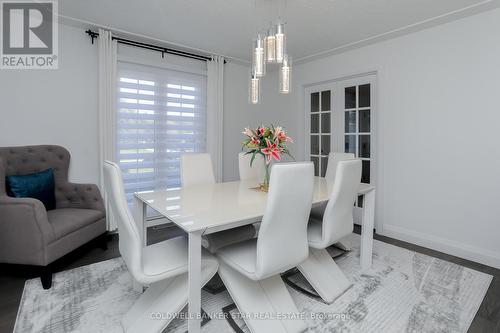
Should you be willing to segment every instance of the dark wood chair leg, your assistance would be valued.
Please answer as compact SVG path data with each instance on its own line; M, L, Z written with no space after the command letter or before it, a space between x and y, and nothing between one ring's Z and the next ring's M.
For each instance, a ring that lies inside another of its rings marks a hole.
M43 288L46 289L46 290L51 288L52 284L52 271L49 265L42 267L40 277Z

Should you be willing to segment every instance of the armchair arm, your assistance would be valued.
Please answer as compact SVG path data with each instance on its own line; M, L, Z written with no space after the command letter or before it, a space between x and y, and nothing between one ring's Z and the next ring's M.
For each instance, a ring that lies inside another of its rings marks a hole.
M62 184L56 184L56 208L69 208L92 209L99 210L105 212L105 209L102 197L98 188L95 184L83 184L69 183L70 182Z
M55 235L51 226L48 221L46 211L44 205L39 200L31 198L15 198L4 195L0 195L0 262L36 265L44 265L48 264L45 249L47 245L55 239Z

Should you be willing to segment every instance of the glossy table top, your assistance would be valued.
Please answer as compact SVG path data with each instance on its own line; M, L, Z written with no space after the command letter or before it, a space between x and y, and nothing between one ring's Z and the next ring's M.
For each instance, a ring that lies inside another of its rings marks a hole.
M184 188L135 193L136 197L187 232L204 230L206 234L260 221L265 211L267 200L267 193L257 190L258 183L254 181L234 181L207 185L193 186ZM314 184L313 206L328 201L330 191L332 187L325 178L315 177ZM358 194L364 194L374 189L371 185L361 183Z

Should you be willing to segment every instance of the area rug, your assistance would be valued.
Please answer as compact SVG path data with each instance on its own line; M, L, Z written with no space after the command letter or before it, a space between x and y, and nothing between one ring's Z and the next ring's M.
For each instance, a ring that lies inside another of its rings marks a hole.
M445 261L374 240L374 260L372 269L361 273L359 263L359 236L354 234L342 241L351 245L352 250L335 259L342 270L354 285L330 305L323 303L299 272L289 272L283 278L299 310L303 314L310 332L412 332L424 333L429 332L466 332L479 307L492 279L492 276ZM38 278L26 282L14 330L15 333L40 332L122 332L119 319L131 306L138 296L132 289L131 278L122 259L118 258L58 273L54 276L53 287L44 291ZM223 287L216 292L202 291L202 307L206 315L201 332L217 333L228 332L249 332L231 298ZM186 320L179 318L171 322L164 332L186 332ZM218 284L217 276L210 284Z

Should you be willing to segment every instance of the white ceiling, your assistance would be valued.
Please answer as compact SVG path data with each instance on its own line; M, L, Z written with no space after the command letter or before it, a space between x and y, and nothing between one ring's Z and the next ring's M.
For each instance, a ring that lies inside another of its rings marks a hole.
M282 12L287 24L288 51L294 59L307 58L403 33L498 6L498 0L304 0L107 0L59 0L59 11L61 16L113 29L118 32L135 34L170 43L246 61L250 60L251 40L257 29L263 29Z

